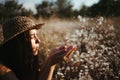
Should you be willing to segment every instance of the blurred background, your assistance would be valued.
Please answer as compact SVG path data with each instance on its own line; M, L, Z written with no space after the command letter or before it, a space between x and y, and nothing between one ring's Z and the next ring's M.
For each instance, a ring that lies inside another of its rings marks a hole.
M44 60L49 54L51 49L55 48L53 47L58 47L62 45L68 45L66 46L73 45L77 47L77 48L76 52L70 57L70 61L67 64L63 62L59 65L57 66L53 76L53 80L120 80L120 27L120 22L119 24L120 18L120 0L0 0L0 42L2 42L3 38L2 34L2 30L1 28L4 21L8 18L16 16L21 15L27 16L33 19L36 23L45 22L45 23L44 27L40 30L39 31L39 36L42 42L39 44L41 45L40 49L41 53L46 57L44 58L40 56L40 64L41 66L44 61Z

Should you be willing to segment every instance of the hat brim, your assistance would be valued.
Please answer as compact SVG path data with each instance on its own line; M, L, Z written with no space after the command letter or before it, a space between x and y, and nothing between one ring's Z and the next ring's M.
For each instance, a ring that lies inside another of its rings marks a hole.
M23 30L18 33L14 34L13 36L8 39L4 40L0 45L0 47L7 43L7 42L20 34L31 29L39 29L45 24L43 23L39 23L41 24L37 24L31 27L27 28Z

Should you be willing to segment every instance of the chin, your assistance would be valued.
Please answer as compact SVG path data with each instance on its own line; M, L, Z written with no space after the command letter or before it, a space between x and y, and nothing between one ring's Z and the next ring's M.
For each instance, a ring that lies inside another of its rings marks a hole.
M38 50L37 52L34 52L33 54L35 57L38 53Z

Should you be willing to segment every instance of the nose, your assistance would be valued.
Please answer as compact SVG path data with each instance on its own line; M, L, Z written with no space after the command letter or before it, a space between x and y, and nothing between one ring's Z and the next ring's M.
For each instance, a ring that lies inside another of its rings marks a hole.
M39 38L36 36L36 43L40 43L41 42Z

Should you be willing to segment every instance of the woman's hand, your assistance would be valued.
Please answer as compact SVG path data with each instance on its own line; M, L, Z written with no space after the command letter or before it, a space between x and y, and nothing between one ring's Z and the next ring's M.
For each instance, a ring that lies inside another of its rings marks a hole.
M68 46L63 46L52 50L52 53L51 51L50 55L47 60L47 64L48 62L51 66L61 62L63 61L67 61L68 60L70 55L71 55L75 52L76 48L77 47L72 46L66 47Z
M62 62L63 60L66 61L68 60L70 55L74 52L75 52L76 48L72 46L66 47L68 46L64 46L57 48L52 50L52 51L47 59L45 63L41 69L39 77L39 80L42 80L40 79L45 80L51 80L52 78L53 72L55 68L55 65L58 63Z

